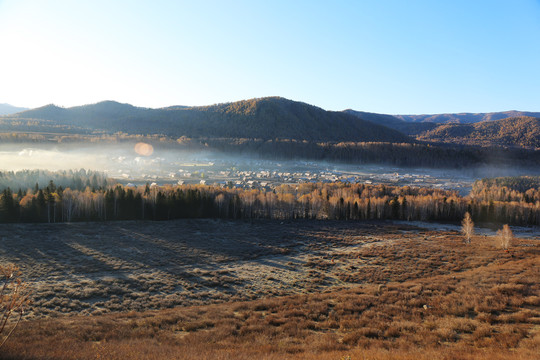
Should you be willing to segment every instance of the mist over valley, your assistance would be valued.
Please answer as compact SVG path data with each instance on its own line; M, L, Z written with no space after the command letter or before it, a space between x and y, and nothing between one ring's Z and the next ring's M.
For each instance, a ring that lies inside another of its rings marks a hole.
M4 144L0 146L0 161L3 171L41 170L60 171L85 169L101 172L114 181L124 185L141 185L148 184L166 185L199 184L273 190L283 184L322 183L342 182L346 183L377 184L430 187L457 191L463 195L468 194L474 181L482 178L507 176L540 175L540 169L487 166L464 169L415 168L393 166L382 164L351 163L305 160L266 159L259 156L237 155L210 150L193 150L163 146L158 143L147 156L136 153L136 143L127 142L118 144L93 144L89 143L73 144ZM17 190L17 183L7 183L0 180L0 186L9 186L13 189ZM48 180L43 178L41 186L47 186Z
M540 348L540 66L540 1L303 1L0 1L0 359L13 360L184 360L201 359L270 360L443 360L537 360Z
M70 1L0 0L0 347L0 360L190 360L195 359L276 360L473 360L537 360L540 348L540 66L540 2L536 1L263 1Z

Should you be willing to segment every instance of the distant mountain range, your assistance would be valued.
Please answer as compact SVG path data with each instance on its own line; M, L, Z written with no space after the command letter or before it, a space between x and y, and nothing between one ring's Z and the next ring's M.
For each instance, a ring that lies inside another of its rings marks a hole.
M470 124L441 124L432 130L421 133L417 138L421 140L426 140L434 142L440 142L476 145L490 145L517 146L531 148L540 148L540 118L530 117L514 117L498 120L486 121Z
M528 112L511 110L513 111L485 113L465 113L447 114L425 115L396 115L395 117L402 120L410 122L422 122L445 123L474 123L486 121L490 121L527 116L528 117L540 117L540 112Z
M312 142L378 142L407 143L419 141L441 143L540 148L540 112L511 111L488 113L470 113L427 115L389 115L357 111L348 109L340 112L327 111L315 106L278 97L268 97L221 104L195 107L185 106L174 106L158 109L142 108L107 100L96 104L66 108L50 105L5 116L0 118L0 131L30 131L103 132L107 133L122 132L130 134L160 134L174 138L182 137L197 138L259 139L263 140L284 139Z
M343 112L332 112L304 103L277 97L270 97L216 105L197 107L176 106L159 109L140 108L107 100L96 104L67 108L62 108L52 105L26 111L10 116L11 120L31 120L40 124L50 124L111 132L121 131L132 134L161 134L172 137L208 138L244 138L270 140L275 139L292 139L300 141L321 142L350 142L367 141L390 142L412 142L410 138L398 131L354 116Z
M13 106L8 104L0 104L0 116L3 115L8 115L17 113L22 111L29 110L26 108Z
M373 113L352 110L348 109L349 110L344 110L344 112L365 120L366 120L395 129L405 134L414 136L423 132L436 128L440 124L429 122L414 122L406 121L397 117L397 116Z
M510 111L502 112L473 114L469 113L430 115L388 115L362 112L351 110L344 110L349 114L395 129L418 140L439 143L459 144L489 146L509 146L531 148L540 148L540 113L532 112Z

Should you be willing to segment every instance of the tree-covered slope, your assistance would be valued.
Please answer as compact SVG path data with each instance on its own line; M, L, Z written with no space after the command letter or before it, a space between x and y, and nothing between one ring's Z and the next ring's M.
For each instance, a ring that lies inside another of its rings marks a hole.
M18 113L13 115L0 117L0 131L42 131L80 133L95 131L108 133L121 132L129 134L160 134L175 138L185 137L196 138L258 139L262 140L289 139L316 143L327 142L384 142L401 143L414 141L408 135L418 140L459 144L499 146L517 146L531 148L540 148L539 113L530 113L511 111L497 113L422 115L389 115L347 110L339 112L327 111L315 106L278 97L269 97L199 107L175 106L158 109L142 108L111 101L69 108L63 108L51 105ZM538 114L538 117L512 116L516 114Z
M514 117L505 119L492 121L485 121L473 124L443 124L432 130L423 133L418 136L418 139L427 141L479 145L504 146L515 146L531 148L540 148L540 118L528 117Z
M249 138L268 139L290 139L322 142L351 141L357 142L364 141L411 142L410 138L396 130L364 120L347 113L326 111L322 109L308 104L277 97L271 97L200 107L187 107L177 106L160 109L151 109L134 107L130 105L110 101L70 108L61 108L51 105L19 113L10 118L15 119L47 120L60 124L110 132L120 131L133 134L162 134L173 137Z
M395 115L396 118L409 122L422 122L445 123L460 123L464 124L469 123L476 123L480 122L500 120L508 118L521 117L540 117L540 112L528 112L511 110L511 111L484 113L454 113L442 114L420 115Z
M3 115L8 115L27 110L27 108L18 107L7 104L0 104L0 116Z
M393 129L397 130L405 134L410 135L416 135L425 131L431 130L437 127L439 124L428 122L412 122L401 119L397 116L382 114L358 111L348 109L343 112L359 117L364 120L370 121L377 124L386 126Z

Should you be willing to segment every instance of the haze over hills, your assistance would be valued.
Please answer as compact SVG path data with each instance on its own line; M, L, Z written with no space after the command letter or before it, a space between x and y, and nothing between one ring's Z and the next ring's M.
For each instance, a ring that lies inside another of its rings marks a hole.
M23 111L28 110L27 108L21 107L17 107L9 104L3 103L4 104L0 104L0 116L3 115L8 115L17 113Z
M288 139L294 139L299 141L324 142L328 141L337 142L346 141L411 142L411 139L398 131L367 121L346 113L329 111L304 103L277 97L269 97L201 107L190 107L176 106L159 109L140 108L107 100L96 104L67 108L62 108L52 105L26 111L13 115L9 119L45 121L60 125L112 132L120 131L132 134L162 134L172 137L186 136L192 138L208 137L215 138Z

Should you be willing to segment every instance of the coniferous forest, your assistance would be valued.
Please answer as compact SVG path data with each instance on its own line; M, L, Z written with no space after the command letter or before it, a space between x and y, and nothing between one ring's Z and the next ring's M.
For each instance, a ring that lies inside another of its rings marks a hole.
M4 189L0 196L0 222L50 222L137 220L167 220L185 218L265 219L395 220L459 222L468 211L475 222L488 223L506 223L516 225L540 225L540 179L533 177L486 179L477 181L469 195L464 197L453 191L418 187L336 183L331 184L309 183L294 185L282 185L272 190L246 189L203 185L161 186L138 186L108 185L111 181L89 171L87 178L82 179L79 173L75 174L73 186L59 186L52 180L45 186L14 190L9 187Z

